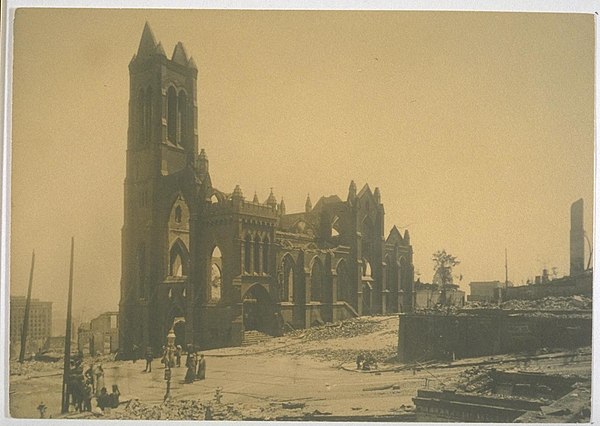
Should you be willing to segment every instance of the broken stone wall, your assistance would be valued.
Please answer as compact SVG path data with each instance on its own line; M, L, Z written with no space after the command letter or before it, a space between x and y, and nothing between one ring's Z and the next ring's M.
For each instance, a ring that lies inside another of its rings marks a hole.
M585 313L570 315L562 315L539 313L524 313L515 311L483 310L475 313L451 315L419 314L401 314L399 320L398 357L401 362L408 362L432 359L448 360L472 357L493 355L513 352L534 351L542 347L571 348L591 345L592 330L591 313Z

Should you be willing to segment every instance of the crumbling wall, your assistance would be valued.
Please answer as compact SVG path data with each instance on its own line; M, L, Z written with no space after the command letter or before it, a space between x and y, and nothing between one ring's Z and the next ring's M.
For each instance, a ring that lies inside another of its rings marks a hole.
M591 345L592 329L591 314L560 315L545 313L527 313L498 310L481 311L467 314L448 315L422 314L399 314L398 357L400 361L407 362L431 359L443 359L447 360L471 357L493 355L512 352L531 351L544 347L563 347L570 348Z

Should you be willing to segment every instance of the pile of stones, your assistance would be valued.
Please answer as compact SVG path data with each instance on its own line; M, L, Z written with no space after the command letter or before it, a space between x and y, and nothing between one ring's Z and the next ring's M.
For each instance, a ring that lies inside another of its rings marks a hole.
M565 296L559 297L549 296L541 299L531 300L510 300L501 304L501 309L522 310L592 310L592 301L590 297L576 295L574 296Z
M354 318L347 320L325 325L297 331L291 333L291 337L300 337L307 340L312 341L326 340L338 338L349 338L372 333L381 330L383 327L381 319Z

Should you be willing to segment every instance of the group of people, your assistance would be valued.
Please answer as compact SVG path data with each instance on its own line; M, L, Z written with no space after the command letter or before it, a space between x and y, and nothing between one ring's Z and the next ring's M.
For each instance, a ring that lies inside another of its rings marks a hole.
M191 346L189 346L187 354L186 363L187 370L184 382L187 383L191 383L197 380L204 380L206 377L206 362L203 354L199 354L193 351Z
M377 369L377 363L375 359L372 354L369 353L365 354L361 353L357 356L356 363L357 367L356 368L360 370L367 370Z
M196 380L204 380L206 376L206 361L203 354L195 352L192 345L188 345L187 350L187 356L185 364L187 368L185 379L185 383L191 383ZM181 345L177 345L173 347L163 346L162 351L161 363L167 368L181 367L181 358L183 353L183 349ZM144 357L146 361L146 366L144 372L152 372L152 362L154 355L152 347L148 346L145 353ZM133 350L134 355L133 362L134 364L139 356L139 346L134 343Z
M70 398L70 405L73 405L76 411L92 411L92 399L96 398L98 407L103 410L108 407L116 408L119 404L120 392L116 384L112 386L112 392L110 395L104 385L104 371L101 364L92 362L87 370L83 371L83 357L79 356L71 361L69 380L67 384Z

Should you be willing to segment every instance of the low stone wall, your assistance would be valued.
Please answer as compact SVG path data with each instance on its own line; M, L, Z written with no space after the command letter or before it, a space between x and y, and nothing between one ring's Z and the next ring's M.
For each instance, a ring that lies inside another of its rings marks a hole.
M592 333L591 312L557 313L498 310L481 310L453 315L431 314L399 314L398 357L400 361L407 362L434 359L446 360L499 354L512 352L531 351L544 347L558 347L571 348L591 345Z

